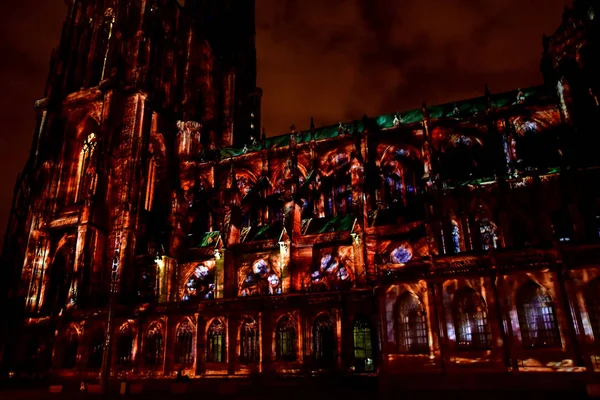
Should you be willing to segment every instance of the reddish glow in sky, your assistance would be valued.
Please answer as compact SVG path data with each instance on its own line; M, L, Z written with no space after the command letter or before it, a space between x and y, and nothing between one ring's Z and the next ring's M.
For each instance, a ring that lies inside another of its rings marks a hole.
M566 0L257 0L257 36L259 84L263 89L263 122L269 135L286 132L293 122L299 129L307 129L312 114L318 126L359 118L364 114L374 115L419 107L422 101L433 104L482 95L485 83L495 92L542 83L539 66L542 49L541 38L543 33L550 34L559 26ZM64 0L20 0L11 2L0 14L0 80L2 87L0 102L0 241L4 234L16 176L23 168L30 148L34 126L33 102L43 94L51 51L59 43L61 27L66 11Z

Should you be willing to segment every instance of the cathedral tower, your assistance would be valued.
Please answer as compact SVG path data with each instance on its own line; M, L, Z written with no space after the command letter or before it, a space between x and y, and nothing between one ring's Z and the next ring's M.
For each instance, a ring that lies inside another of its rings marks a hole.
M246 143L259 127L260 103L256 96L256 55L254 35L254 1L98 0L70 0L59 46L53 52L44 98L36 102L37 124L30 157L15 189L15 197L2 258L4 268L10 268L3 292L10 290L11 309L24 311L12 319L44 318L35 340L51 340L61 315L80 309L106 306L111 282L116 282L121 302L126 304L142 292L136 280L136 261L141 257L169 256L169 248L176 248L178 230L184 222L168 220L179 217L173 210L189 201L188 180L193 162L217 160L220 148ZM3 337L11 337L14 326L4 326Z

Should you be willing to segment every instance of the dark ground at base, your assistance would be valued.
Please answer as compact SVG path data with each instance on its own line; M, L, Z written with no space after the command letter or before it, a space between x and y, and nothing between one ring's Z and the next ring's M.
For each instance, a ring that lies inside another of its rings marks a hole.
M60 400L65 399L82 400L121 399L142 400L193 399L202 400L215 399L234 400L368 400L372 399L393 400L411 399L478 400L588 399L585 382L596 381L595 377L568 374L562 375L531 374L522 376L498 375L469 376L465 375L445 376L408 376L396 377L384 383L380 379L369 377L286 379L264 381L245 379L206 379L189 381L185 394L173 394L170 389L175 380L151 380L141 381L143 389L141 394L128 394L124 396L119 394L120 382L111 380L110 393L106 396L95 393L79 393L79 380L66 380L61 382L64 388L62 393L49 393L50 381L14 382L10 385L0 385L0 400L23 400L27 399L46 400Z

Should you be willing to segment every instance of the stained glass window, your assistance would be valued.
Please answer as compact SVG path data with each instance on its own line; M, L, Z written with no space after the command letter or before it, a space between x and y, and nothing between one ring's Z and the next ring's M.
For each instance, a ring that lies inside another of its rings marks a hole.
M363 372L372 372L375 368L372 338L373 340L373 334L370 322L364 319L357 319L354 324L353 331L353 343L354 347L353 350L356 370Z
M154 324L148 331L146 336L145 347L145 363L151 366L158 365L162 362L163 356L163 338L160 325Z
M424 354L429 353L428 334L425 308L416 295L406 292L398 299L397 306L397 321L398 343L398 349L401 353Z
M208 330L207 337L207 362L217 363L221 363L226 361L226 355L225 340L226 336L225 331L225 326L221 320L215 319L211 324Z
M600 342L600 299L599 295L600 291L600 277L590 282L586 288L584 295L587 312L591 326L594 337L596 342Z
M455 329L457 347L462 350L483 350L491 348L491 335L487 319L487 307L482 297L473 289L467 287L460 290L455 294L452 305L452 309Z
M175 354L176 363L188 365L193 363L193 335L194 329L189 321L185 320L185 321L181 323L177 331L176 339Z
M546 290L534 282L530 281L522 286L517 294L517 304L519 321L523 346L532 348L549 347L561 347L561 339L552 300Z
M243 321L240 332L240 360L242 364L248 364L260 362L260 349L259 332L257 323L253 318L248 318Z
M320 315L315 321L313 325L313 356L318 365L324 367L332 367L335 365L336 347L334 324L331 318L326 315Z
M297 361L297 333L295 324L289 317L285 316L280 319L277 325L276 335L276 350L277 360L282 361Z

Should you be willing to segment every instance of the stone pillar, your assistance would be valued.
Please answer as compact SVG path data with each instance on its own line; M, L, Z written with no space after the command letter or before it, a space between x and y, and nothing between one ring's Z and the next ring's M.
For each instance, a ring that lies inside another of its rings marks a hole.
M235 375L235 367L237 364L238 355L237 357L237 335L239 328L240 321L238 316L231 316L228 318L227 331L227 349L228 375Z
M506 293L504 277L502 274L498 274L497 278L492 281L497 289L494 293L495 299L500 317L500 325L506 328L505 332L506 341L504 345L506 348L506 356L508 359L513 372L518 372L519 368L518 359L516 358L517 350L516 346L518 342L514 337L514 333L512 327L512 321L510 315L511 303Z

